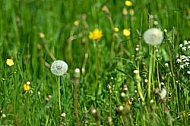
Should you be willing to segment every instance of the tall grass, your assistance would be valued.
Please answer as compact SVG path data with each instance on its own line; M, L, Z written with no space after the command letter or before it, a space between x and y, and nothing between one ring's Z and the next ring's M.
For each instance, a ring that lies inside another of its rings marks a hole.
M190 2L186 0L181 1L177 0L132 0L133 6L125 6L125 0L61 0L57 1L51 0L0 0L0 50L1 54L0 61L0 125L21 126L52 126L65 125L69 126L76 125L86 126L101 125L136 125L140 126L155 125L181 125L188 126L190 121L189 81L188 66L183 69L177 61L183 55L189 56L189 52L181 49L179 45L189 38L190 34L189 30L190 26ZM158 28L162 30L164 35L164 39L161 45L152 48L154 55L150 53L150 46L145 43L143 39L143 32L152 27ZM66 75L59 78L52 74L49 68L52 62L57 59L63 60L68 63L69 69ZM104 36L97 41L89 40L89 32L96 28L102 30ZM30 91L24 91L23 85L30 81ZM57 95L57 82L60 82L60 103ZM9 67L6 63L6 59L13 59L14 65ZM123 36L123 29L130 29L130 36ZM75 76L75 69L80 68L80 76ZM151 65L150 59L155 62L152 65L152 75L149 70ZM163 99L162 88L168 92ZM151 90L148 95L148 84L150 81ZM119 32L114 31L115 27L119 28Z

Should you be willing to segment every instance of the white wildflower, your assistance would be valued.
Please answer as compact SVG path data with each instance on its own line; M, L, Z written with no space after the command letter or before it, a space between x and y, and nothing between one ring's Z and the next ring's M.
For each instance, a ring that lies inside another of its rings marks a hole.
M190 71L187 71L187 74L190 74Z
M62 76L63 75L67 72L68 68L68 67L67 63L61 60L57 60L53 62L51 66L51 72L56 75L58 76Z
M177 61L175 62L180 63L181 61L181 59L177 59Z
M188 43L188 41L186 40L184 40L184 45L187 45Z
M186 47L184 47L186 46L182 47L182 51L186 51Z
M181 59L186 59L187 57L185 55L181 55Z
M189 62L185 62L185 66L188 67L189 66Z
M182 48L183 46L183 44L180 44L179 47Z
M184 65L180 65L180 68L183 69L184 69Z
M187 49L190 49L190 46L187 46Z

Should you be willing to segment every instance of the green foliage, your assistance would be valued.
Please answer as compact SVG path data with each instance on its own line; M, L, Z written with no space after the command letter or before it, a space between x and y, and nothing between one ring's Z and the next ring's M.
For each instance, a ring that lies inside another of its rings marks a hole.
M189 0L157 0L153 1L149 0L132 0L132 6L125 6L125 0L16 0L0 0L0 51L1 55L0 60L0 125L19 126L52 126L65 125L70 126L75 125L80 126L108 125L113 126L122 125L141 126L172 125L176 126L181 125L188 126L190 121L190 98L189 79L189 50L185 51L179 46L185 40L190 41L190 34L189 30L190 24L190 4ZM159 28L164 33L164 39L161 45L154 47L146 44L143 39L143 34L147 29L153 27ZM51 73L50 68L51 63L55 60L63 60L68 63L68 72L60 78L57 77ZM104 34L99 40L91 40L88 33L97 28ZM30 90L25 92L22 86L29 81ZM5 63L8 58L14 60L14 65L9 66ZM130 36L126 36L122 33L124 29L130 30ZM76 67L80 69L80 76L74 77ZM179 66L187 62L187 66L183 67ZM166 97L163 93L162 89L167 91ZM119 28L119 31L113 31L115 27ZM183 55L185 55L187 61L183 61ZM61 111L58 107L61 99ZM58 96L59 91L61 96L59 100ZM57 83L61 86L59 90Z

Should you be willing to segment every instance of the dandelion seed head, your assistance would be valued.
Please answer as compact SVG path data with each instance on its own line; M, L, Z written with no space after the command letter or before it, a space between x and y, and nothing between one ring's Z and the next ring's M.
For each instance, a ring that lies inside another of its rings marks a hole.
M162 31L158 30L160 29L155 28L151 28L146 31L145 32L143 36L144 39L146 43L151 45L154 46L161 44L163 39L163 35Z
M51 72L55 75L60 76L64 75L67 71L68 70L68 66L67 63L61 60L58 60L54 61L51 65Z

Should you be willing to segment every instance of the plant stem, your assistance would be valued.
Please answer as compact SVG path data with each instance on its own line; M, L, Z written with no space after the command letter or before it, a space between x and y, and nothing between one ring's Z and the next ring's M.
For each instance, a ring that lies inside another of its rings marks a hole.
M109 115L111 118L112 110L112 104L111 106L112 102L112 95L111 97L112 93L110 88L109 91Z
M59 111L61 114L61 100L60 87L60 83L61 77L58 77L58 98L59 102L58 100L59 104L58 102L59 106Z
M148 83L148 100L150 100L151 86L151 84L152 80L151 82L153 68L153 54L152 56L153 52L153 47L151 47L149 48L150 52L149 55L150 53L150 57L149 70Z
M80 126L79 116L78 107L78 88L79 82L79 78L74 78L74 110L76 118L76 124L77 122L76 126Z

